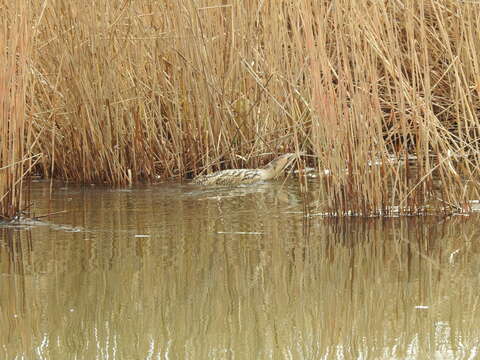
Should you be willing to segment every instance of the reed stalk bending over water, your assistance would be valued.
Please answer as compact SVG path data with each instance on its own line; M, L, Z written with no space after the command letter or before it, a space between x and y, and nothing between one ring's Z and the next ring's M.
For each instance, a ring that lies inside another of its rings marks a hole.
M250 184L266 180L269 180L278 177L284 169L292 163L297 156L297 153L288 153L278 157L266 165L265 167L257 169L232 169L219 171L211 174L197 176L192 182L196 184L207 185L225 185L246 184Z

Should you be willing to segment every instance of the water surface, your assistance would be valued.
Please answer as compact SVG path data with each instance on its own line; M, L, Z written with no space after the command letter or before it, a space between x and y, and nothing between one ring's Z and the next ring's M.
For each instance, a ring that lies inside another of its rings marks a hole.
M476 216L387 218L383 219L334 219L308 215L305 211L313 194L302 194L295 182L242 186L234 188L204 188L192 185L166 184L119 189L60 185L50 191L49 183L39 182L33 185L32 198L36 215L68 210L43 221L20 226L0 228L0 359L415 359L420 358L473 359L477 356L480 337L480 271L479 220Z

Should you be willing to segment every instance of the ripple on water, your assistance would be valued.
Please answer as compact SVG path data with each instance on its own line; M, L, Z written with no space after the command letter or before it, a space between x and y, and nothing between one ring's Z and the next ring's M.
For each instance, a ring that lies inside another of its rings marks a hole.
M0 321L3 326L0 335L4 357L97 359L124 358L184 358L201 359L229 357L254 359L271 358L366 358L394 359L415 358L474 358L478 352L480 311L478 305L480 259L477 239L480 231L477 216L444 218L426 217L369 219L338 219L304 216L305 198L313 204L319 200L313 184L305 197L294 182L274 183L232 188L201 188L187 184L166 184L115 191L93 187L73 187L49 195L48 185L33 183L32 199L38 214L68 210L41 223L33 223L21 229L0 228Z

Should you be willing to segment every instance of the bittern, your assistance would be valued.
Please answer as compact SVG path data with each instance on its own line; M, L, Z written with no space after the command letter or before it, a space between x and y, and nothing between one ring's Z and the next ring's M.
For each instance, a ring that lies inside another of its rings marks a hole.
M211 174L197 176L193 181L194 184L209 185L225 185L246 184L250 184L265 180L269 180L277 177L287 166L291 164L297 155L296 153L287 153L275 159L262 168L256 169L232 169L219 171Z

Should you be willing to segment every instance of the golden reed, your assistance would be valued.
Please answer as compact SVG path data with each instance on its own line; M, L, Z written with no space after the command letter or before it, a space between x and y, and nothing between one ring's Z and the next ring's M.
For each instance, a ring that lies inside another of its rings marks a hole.
M41 132L32 152L45 154L37 168L42 174L75 181L126 184L144 179L171 178L184 179L226 168L258 168L264 159L260 154L307 151L317 157L315 165L330 171L330 176L322 180L319 198L327 212L333 214L381 215L391 212L416 213L434 209L450 212L468 209L468 198L478 198L479 136L480 29L477 25L478 5L472 2L434 0L393 2L341 0L312 2L308 0L262 2L247 0L217 6L191 0L170 2L149 0L121 3L104 0L86 8L81 0L53 0L48 2L28 1L35 30L34 49L30 63L33 91L26 99L35 137Z
M40 156L32 156L31 152L34 144L32 132L32 124L26 113L26 98L29 79L28 62L32 60L31 45L32 36L26 4L22 1L12 1L7 7L2 6L4 12L0 21L1 26L0 35L0 88L0 219L9 220L20 214L28 205L28 193L23 192L26 184L26 178Z

